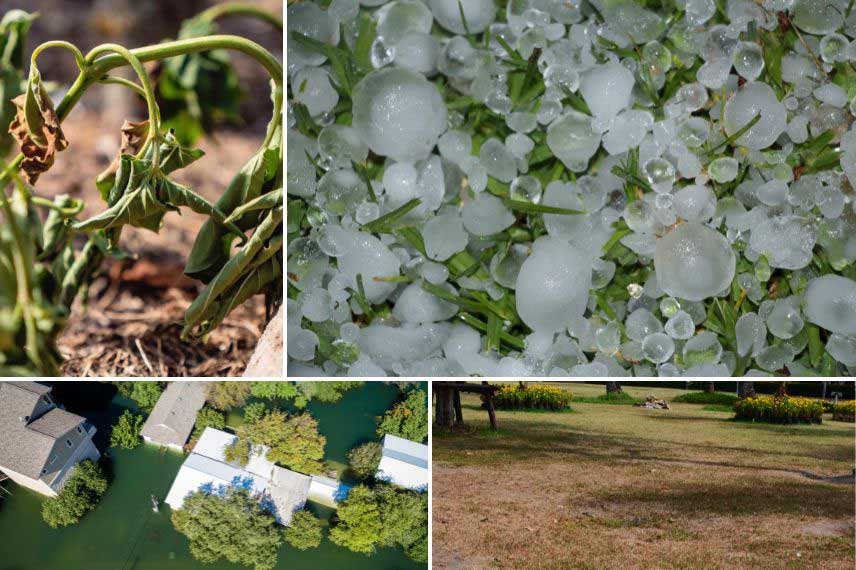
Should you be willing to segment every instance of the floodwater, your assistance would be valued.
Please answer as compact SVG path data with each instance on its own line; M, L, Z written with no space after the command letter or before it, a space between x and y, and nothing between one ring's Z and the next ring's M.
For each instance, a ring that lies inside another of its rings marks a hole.
M0 570L184 570L201 568L213 570L239 570L241 566L228 563L204 565L192 559L186 538L172 529L169 506L162 504L158 513L152 511L150 495L163 501L185 456L175 451L166 451L150 445L142 445L131 451L109 448L112 484L99 505L76 525L60 529L50 529L41 518L42 496L7 482L2 485L13 493L0 498ZM384 383L368 382L361 388L346 392L339 402L332 404L310 404L309 409L319 421L319 429L328 439L325 453L333 466L345 464L347 451L358 444L376 438L374 417L383 413L398 398L398 388ZM305 551L294 550L286 543L280 548L277 569L302 570L338 569L357 570L405 570L427 568L408 559L400 549L383 549L370 556L361 555L335 545L325 539L318 548ZM103 454L109 423L126 407L134 409L131 402L118 396L94 409L85 410L58 394L57 398L72 411L86 415L99 429L96 442ZM308 503L325 522L334 510Z

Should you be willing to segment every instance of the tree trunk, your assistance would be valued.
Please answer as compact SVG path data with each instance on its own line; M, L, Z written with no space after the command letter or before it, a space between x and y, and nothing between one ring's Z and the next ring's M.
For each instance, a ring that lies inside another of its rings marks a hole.
M620 383L615 381L606 382L606 388L607 394L623 392Z
M454 422L456 426L463 426L464 424L462 410L460 392L457 390L453 390L453 399L455 415L455 422Z
M704 392L711 393L715 392L715 382L711 381L709 382L704 382Z
M497 430L498 428L495 411L492 392L488 392L486 395L486 403L489 416L490 423L493 430ZM488 382L484 381L481 383L484 385L488 385Z
M743 397L755 397L754 383L753 381L738 381L738 396Z
M447 429L452 427L454 423L453 408L453 398L451 389L439 383L434 385L434 389L436 397L435 408L435 423L437 427Z

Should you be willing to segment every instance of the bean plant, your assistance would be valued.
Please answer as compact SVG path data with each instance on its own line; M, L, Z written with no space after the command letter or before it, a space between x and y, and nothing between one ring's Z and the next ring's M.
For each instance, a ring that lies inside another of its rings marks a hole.
M179 39L133 49L107 42L86 53L64 40L48 41L33 49L24 81L24 51L27 32L35 16L20 10L9 11L0 21L0 120L4 134L0 139L0 155L15 145L20 153L0 166L0 220L0 375L56 375L62 362L56 344L76 297L84 297L88 284L106 256L122 259L130 255L121 248L121 236L126 225L158 232L166 215L185 208L207 216L187 260L184 272L204 284L183 318L182 339L205 338L232 310L257 293L265 293L269 309L280 302L282 283L282 128L283 70L276 56L244 37L217 34L216 19L235 14L257 17L282 29L279 19L250 5L223 3L183 23ZM141 122L126 121L121 130L122 144L117 158L94 181L105 204L103 211L87 219L78 219L85 203L62 194L49 200L36 192L40 175L53 167L69 144L74 144L74 132L64 133L62 122L89 89L102 84L120 84L146 99L147 119ZM273 112L261 145L239 170L214 204L173 178L175 171L204 163L202 151L189 146L202 132L210 132L218 117L234 115L240 90L226 52L239 51L254 59L270 77ZM70 51L80 73L55 106L37 65L38 55L53 47ZM129 65L138 79L133 82L110 72ZM143 66L153 62L157 84Z

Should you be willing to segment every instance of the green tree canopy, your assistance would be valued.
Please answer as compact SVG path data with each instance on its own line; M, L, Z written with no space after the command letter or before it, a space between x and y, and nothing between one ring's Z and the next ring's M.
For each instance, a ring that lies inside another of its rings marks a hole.
M100 466L90 460L84 460L75 466L74 470L57 497L49 498L42 504L42 516L46 523L53 528L77 523L85 513L93 509L107 490L108 482Z
M229 486L222 495L196 491L185 498L182 509L172 511L172 523L176 530L188 537L192 556L204 564L214 563L221 559L260 570L272 570L276 564L277 553L282 541L282 534L277 528L274 516L263 510L247 490Z
M339 522L330 532L330 541L357 552L371 554L376 548L398 546L402 547L411 558L420 562L427 561L428 495L395 486L383 484L373 489L363 485L358 486L351 490L347 498L339 504L337 511Z
M144 410L149 411L154 407L163 391L166 383L154 381L136 381L132 382L122 381L118 381L113 383L117 388L120 394L135 401Z
M244 408L244 422L248 424L253 424L260 420L268 410L267 406L262 402L254 402L246 405Z
M382 447L380 443L376 442L368 442L352 449L348 453L348 460L350 469L357 478L361 480L372 479L376 473L382 454Z
M140 432L144 423L144 419L142 415L134 414L128 410L124 410L120 417L112 427L110 437L110 446L128 449L134 449L141 443Z
M307 510L302 510L294 513L290 525L285 529L284 534L285 539L291 546L300 550L306 550L318 547L322 540L323 534L322 523L313 513Z
M215 408L219 410L226 411L243 406L251 394L251 387L249 383L244 382L221 381L210 384L208 394L208 402Z
M296 383L299 391L309 400L316 400L323 403L334 403L340 400L346 391L362 387L365 383L362 381L300 381Z
M381 417L377 418L378 424L377 435L382 436L388 433L410 440L424 443L427 439L429 422L427 404L427 395L424 390L418 389L408 392L404 400L396 404Z
M280 399L289 400L295 398L298 394L298 390L293 381L275 381L273 382L261 381L251 383L251 392L254 397L268 399Z
M307 412L291 416L279 410L271 410L253 423L246 424L238 430L238 437L243 449L234 451L243 455L244 450L249 451L249 445L264 445L270 448L266 455L269 460L299 472L312 474L323 472L324 447L327 439L318 432L318 422Z
M193 438L197 438L201 436L205 429L209 427L222 430L226 425L225 413L208 406L203 406L197 414L193 434Z

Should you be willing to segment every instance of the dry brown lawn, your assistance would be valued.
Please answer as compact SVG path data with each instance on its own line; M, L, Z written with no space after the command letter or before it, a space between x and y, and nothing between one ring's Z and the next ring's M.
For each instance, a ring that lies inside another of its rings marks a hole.
M433 562L437 569L527 568L687 568L698 569L731 568L854 568L854 442L854 424L828 421L816 426L765 425L731 421L731 413L702 410L701 405L675 404L669 411L600 404L573 404L574 413L498 412L500 433L487 432L486 413L478 408L478 398L464 396L464 416L470 427L463 433L433 435ZM628 388L635 398L650 393L668 400L681 390ZM604 386L563 384L567 389L590 396L602 393Z

